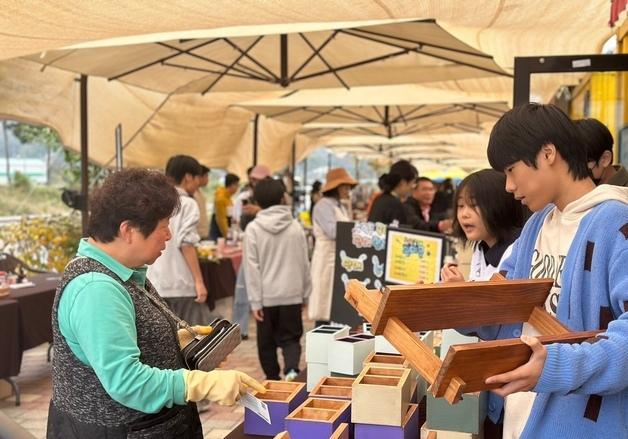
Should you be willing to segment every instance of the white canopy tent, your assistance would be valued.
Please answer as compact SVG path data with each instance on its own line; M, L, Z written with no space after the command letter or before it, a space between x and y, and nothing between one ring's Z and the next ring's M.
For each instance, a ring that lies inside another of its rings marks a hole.
M0 25L3 35L0 45L0 59L25 55L30 59L3 62L0 68L0 114L33 122L50 124L60 132L66 146L79 150L78 88L74 81L77 75L48 66L41 72L41 62L75 69L79 54L101 54L110 52L112 45L124 45L121 68L132 67L144 54L137 44L174 41L178 49L187 50L195 42L178 40L222 38L247 40L257 35L322 31L328 35L330 29L363 26L390 26L391 21L411 21L435 19L443 29L461 40L470 51L481 51L493 56L503 71L511 72L513 56L596 53L611 32L607 24L607 0L575 0L571 2L548 2L544 0L478 1L472 3L449 0L418 2L411 0L388 2L361 0L350 2L322 0L313 9L309 1L290 1L193 2L189 0L156 0L152 2L84 2L69 0L62 3L41 4L34 8L23 2L10 2L0 13ZM169 154L186 150L212 166L221 166L240 173L251 163L252 114L232 104L261 98L270 99L285 95L286 91L262 91L269 88L266 82L261 91L216 93L216 87L203 97L199 94L207 88L211 73L190 71L184 73L192 84L163 78L164 84L149 89L95 77L89 80L90 158L102 164L110 163L114 149L113 133L116 123L122 123L125 147L125 162L131 165L162 166ZM468 102L490 102L511 101L512 79L502 76L470 78L458 68L456 76L434 75L440 82L371 88L354 87L352 93L375 96L399 96L396 106L404 104L403 98L418 90L429 90L432 95L464 94ZM290 147L299 126L265 119L260 117L259 160L277 169L289 162L292 156ZM325 102L346 105L347 91L341 88L332 90L303 90L288 98L306 98L308 92L330 98ZM111 62L96 56L77 71L115 76ZM556 75L533 84L533 93L546 97L565 81ZM298 137L296 156L300 158L325 140ZM440 72L447 63L442 60L426 64L426 71ZM362 73L357 80L381 84L381 76ZM403 81L418 82L426 79L423 75L401 75ZM329 73L321 85L341 85L336 77ZM164 53L180 54L182 50L168 49ZM398 83L400 78L392 73L391 82ZM94 99L103 105L100 109L93 107ZM282 44L272 37L270 46ZM224 89L234 89L221 79ZM316 56L319 68L324 62Z

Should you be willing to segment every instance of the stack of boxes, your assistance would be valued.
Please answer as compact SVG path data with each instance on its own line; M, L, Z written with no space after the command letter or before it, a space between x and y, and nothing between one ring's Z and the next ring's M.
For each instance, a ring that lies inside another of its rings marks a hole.
M427 394L427 420L426 427L433 431L438 431L438 437L454 437L460 439L475 439L483 436L483 425L487 410L487 392L463 393L462 400L455 404L449 404L444 398L434 398L431 394ZM440 359L444 359L451 345L476 343L480 340L476 337L467 337L452 329L442 330L442 339L440 347Z
M311 391L321 378L330 375L328 363L329 359L329 348L333 340L350 335L348 326L340 326L322 325L306 333L306 350L305 357L307 365L307 391Z

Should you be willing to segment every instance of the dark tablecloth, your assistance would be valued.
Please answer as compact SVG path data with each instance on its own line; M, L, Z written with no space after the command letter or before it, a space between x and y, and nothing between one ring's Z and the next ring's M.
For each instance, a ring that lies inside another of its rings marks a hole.
M223 258L216 262L204 260L200 260L200 266L205 286L208 292L207 303L211 311L215 308L217 300L234 295L237 274L230 258Z
M35 347L43 343L52 342L51 314L56 288L60 280L59 276L52 273L34 275L28 278L36 285L22 289L12 290L9 298L18 302L19 322L19 333L20 347L22 351Z
M18 302L10 299L0 299L0 378L15 376L19 374L21 363L21 350L19 344L19 319Z

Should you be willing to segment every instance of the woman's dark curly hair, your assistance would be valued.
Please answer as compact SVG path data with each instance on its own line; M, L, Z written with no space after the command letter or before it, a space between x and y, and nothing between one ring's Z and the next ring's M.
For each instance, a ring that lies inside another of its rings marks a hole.
M88 235L97 241L105 243L113 241L118 234L120 225L123 221L128 221L134 226L138 228L145 237L149 236L155 229L159 221L168 218L180 208L180 199L176 190L167 177L159 172L144 169L128 168L111 174L105 181L102 186L93 193L90 202L90 213L88 227Z

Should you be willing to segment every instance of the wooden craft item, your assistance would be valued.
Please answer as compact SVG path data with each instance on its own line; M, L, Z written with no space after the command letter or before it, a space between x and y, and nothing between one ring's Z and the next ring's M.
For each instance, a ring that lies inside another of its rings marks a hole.
M269 424L258 415L249 409L245 407L244 428L245 434L250 435L273 436L285 430L285 417L303 403L307 397L307 392L304 383L266 380L261 383L267 390L265 393L253 392L253 395L266 403L268 407L271 423Z
M347 423L350 421L351 401L342 400L309 398L285 418L286 428L292 439L326 439L332 436L341 423Z
M409 362L430 385L430 392L436 397L443 397L452 404L460 400L462 393L491 389L500 386L484 384L485 378L515 369L528 361L532 352L530 348L519 339L510 339L451 346L443 362L434 354L433 350L419 339L413 332L424 330L527 322L540 333L539 339L543 344L560 343L580 343L595 336L601 331L572 332L542 308L553 283L552 279L522 280L507 280L498 274L489 282L464 282L441 284L398 286L390 286L379 291L366 289L360 282L353 280L348 282L345 298L366 319L372 323L372 333L383 335Z
M355 380L353 378L323 377L317 384L310 393L310 397L317 398L347 399L350 400L352 393L352 385Z
M407 412L410 402L413 383L410 378L410 369L374 367L367 365L356 379L353 385L352 398L352 423L359 423L401 426Z
M340 425L334 432L330 439L349 439L350 435L350 431L349 424L347 423L341 423Z

